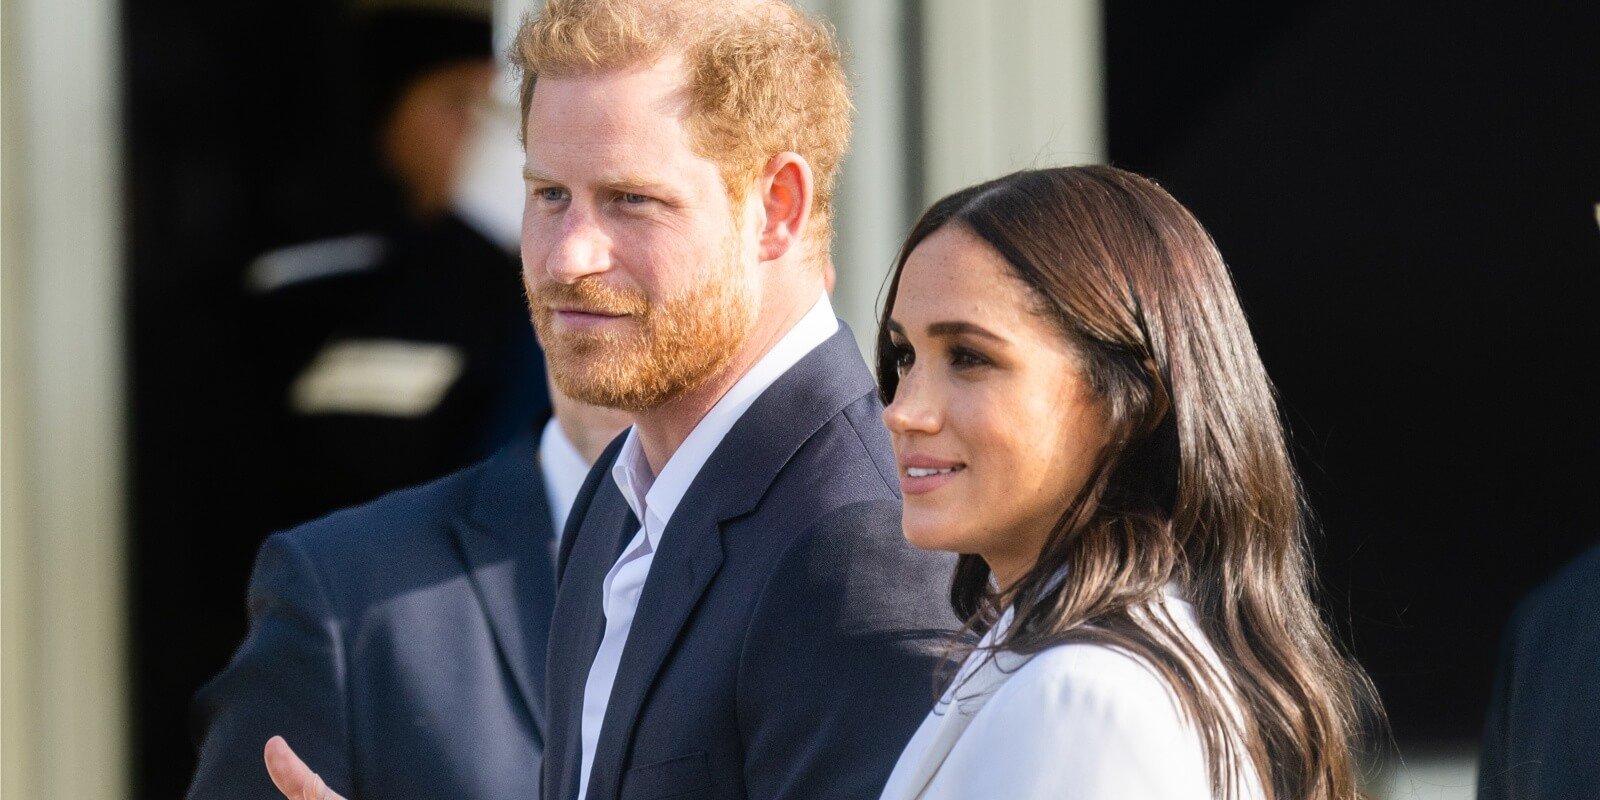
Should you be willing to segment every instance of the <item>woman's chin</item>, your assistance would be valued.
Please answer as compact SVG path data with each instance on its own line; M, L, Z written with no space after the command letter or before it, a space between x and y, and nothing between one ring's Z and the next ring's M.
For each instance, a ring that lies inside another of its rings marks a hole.
M903 531L908 542L922 550L964 552L963 541L960 529L944 516L924 512L920 513L908 506L905 512Z

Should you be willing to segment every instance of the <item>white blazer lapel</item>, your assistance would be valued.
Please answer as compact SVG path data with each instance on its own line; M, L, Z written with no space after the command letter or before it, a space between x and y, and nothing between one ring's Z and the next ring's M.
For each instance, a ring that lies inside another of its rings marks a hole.
M961 676L930 713L911 742L921 744L920 752L906 751L901 759L914 759L913 765L898 765L890 782L892 794L887 792L880 800L914 800L920 797L974 718L1006 681L1033 656L1000 651L991 657L985 652L974 656L980 659L977 668ZM904 779L900 778L902 768L910 769Z

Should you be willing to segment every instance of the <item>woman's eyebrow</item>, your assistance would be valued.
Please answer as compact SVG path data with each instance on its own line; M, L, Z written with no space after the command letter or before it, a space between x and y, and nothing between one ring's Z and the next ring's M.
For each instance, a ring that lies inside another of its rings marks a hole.
M928 327L929 336L951 338L962 335L968 335L991 340L1003 344L1006 340L1002 337L976 324L963 321L945 321L932 323Z

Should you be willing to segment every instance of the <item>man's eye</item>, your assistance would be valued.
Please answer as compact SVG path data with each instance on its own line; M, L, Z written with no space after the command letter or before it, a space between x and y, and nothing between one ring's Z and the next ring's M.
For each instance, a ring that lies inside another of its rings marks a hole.
M650 201L649 197L641 194L631 193L622 193L621 198L624 203L632 205L640 204Z
M566 190L552 187L539 190L538 193L541 199L547 202L560 202L566 199Z

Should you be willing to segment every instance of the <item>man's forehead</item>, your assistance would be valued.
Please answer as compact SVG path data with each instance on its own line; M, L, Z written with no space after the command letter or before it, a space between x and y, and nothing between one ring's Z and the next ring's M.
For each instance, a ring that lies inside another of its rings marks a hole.
M569 115L577 111L591 116L636 117L650 115L682 117L687 110L689 101L688 78L681 56L671 55L635 64L584 72L541 75L534 84L529 107L530 118L547 111Z
M615 179L634 178L670 171L674 165L692 153L687 134L673 119L658 119L652 124L604 113L588 119L580 115L558 115L546 121L534 114L530 119L525 142L526 170L534 175L549 177L577 168L594 177L605 175Z
M674 73L672 64L657 64L649 67L595 74L540 78L534 91L525 130L526 161L531 174L552 176L579 167L590 178L606 177L607 182L625 185L644 185L664 179L694 153L692 137L685 123L685 104L681 75ZM652 176L654 181L639 180Z

